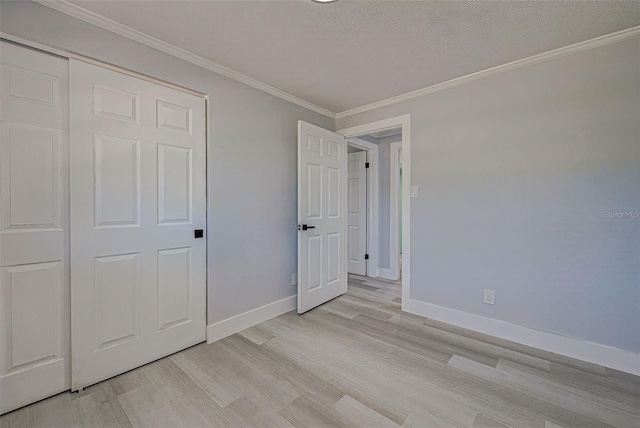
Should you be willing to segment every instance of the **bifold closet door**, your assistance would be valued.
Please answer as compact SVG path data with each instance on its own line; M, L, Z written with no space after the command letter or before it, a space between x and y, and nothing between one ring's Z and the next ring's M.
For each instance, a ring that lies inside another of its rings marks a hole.
M4 413L68 389L70 385L69 340L68 204L67 95L68 62L63 59L0 41L1 81L0 108L1 112L0 135L0 413Z
M205 99L87 63L70 60L71 253L72 337L72 390L80 389L206 340L205 238L194 232L205 228Z

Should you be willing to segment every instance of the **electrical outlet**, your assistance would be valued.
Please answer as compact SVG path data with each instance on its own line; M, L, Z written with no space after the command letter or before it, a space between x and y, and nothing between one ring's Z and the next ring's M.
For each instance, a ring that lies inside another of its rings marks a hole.
M484 302L485 304L494 305L495 303L495 294L494 290L485 289L484 292Z
M291 279L291 285L296 286L298 283L298 277L297 273L293 273Z

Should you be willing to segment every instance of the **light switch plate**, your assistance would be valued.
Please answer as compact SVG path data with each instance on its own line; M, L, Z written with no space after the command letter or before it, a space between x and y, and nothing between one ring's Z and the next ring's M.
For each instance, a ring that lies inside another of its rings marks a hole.
M415 186L411 186L410 191L410 196L413 197L418 197L419 193L419 189L417 185L413 185Z

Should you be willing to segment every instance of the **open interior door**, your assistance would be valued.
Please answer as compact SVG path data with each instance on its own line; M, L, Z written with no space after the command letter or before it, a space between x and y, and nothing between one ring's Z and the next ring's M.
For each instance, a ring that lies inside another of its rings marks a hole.
M347 220L346 216L347 202L347 151L345 138L337 134L302 121L298 121L298 276L298 313L303 313L340 295L347 291L347 271L346 267L347 249Z

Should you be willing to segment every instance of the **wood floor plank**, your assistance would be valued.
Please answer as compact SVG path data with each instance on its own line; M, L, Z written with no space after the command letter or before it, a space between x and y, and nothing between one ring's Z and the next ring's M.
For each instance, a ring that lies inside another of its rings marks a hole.
M353 307L349 307L343 304L339 300L335 300L321 306L319 309L320 310L336 314L345 318L352 319L362 313Z
M359 288L371 291L375 291L379 288L370 285L366 285L366 284L362 282L363 283L356 282L352 282L350 285L353 287Z
M388 428L398 427L399 425L372 409L349 396L346 395L338 401L334 407L337 410L349 419L362 426L374 428Z
M417 410L410 414L405 421L402 426L406 428L423 428L427 427L434 428L469 428L473 422L474 418L467 424L465 423L456 425L441 419L425 411Z
M478 414L471 428L510 428L506 425L501 423L481 414Z
M580 377L576 376L558 376L556 372L541 372L530 367L522 365L513 361L500 359L497 368L501 370L521 376L532 377L544 387L564 392L572 396L588 402L592 401L600 405L604 405L610 408L624 411L637 415L640 425L640 395L633 395L622 393L617 389L611 387L604 383L608 380L597 375L590 377L583 372ZM576 370L562 366L566 370Z
M356 422L349 419L333 408L324 406L311 400L305 396L301 396L278 412L293 425L297 427L315 427L320 428L329 427L344 428L365 427L364 425L360 425Z
M79 426L84 427L109 428L114 427L130 427L132 426L113 389L109 382L104 382L87 389L81 393L71 394L79 396L71 402L72 413Z
M423 324L417 328L422 336L429 337L457 347L472 350L477 353L498 359L500 358L514 361L540 370L549 371L551 363L547 360L535 357L508 349L503 348L468 337L451 335L441 330ZM457 355L462 355L458 351Z
M28 428L51 427L74 427L78 426L71 409L71 393L66 392L35 403L29 406L21 408L0 417L0 421L2 428Z
M202 389L222 408L242 396L241 392L235 387L233 380L230 380L216 372L213 368L216 364L205 351L205 345L199 345L184 352L179 353L169 357Z
M297 362L311 372L323 378L341 390L345 390L351 396L397 423L401 423L407 416L407 408L399 404L389 392L395 390L399 385L388 385L386 381L395 382L386 376L383 370L376 370L380 375L376 377L371 377L365 368L371 363L371 356L358 352L347 352L347 347L338 352L326 347L325 342L307 343L290 343L282 339L277 338L265 345L274 353ZM328 361L338 366L337 370L332 370L327 365Z
M462 357L454 356L449 363L449 365L497 384L523 392L542 400L556 404L575 413L584 415L604 423L608 421L619 427L638 427L638 417L625 412L609 408L591 400L587 401L574 396L561 388L548 388L540 379L529 376L511 373L504 370L490 368Z
M185 427L183 423L169 406L167 401L157 389L152 384L146 384L117 396L118 399L133 426L137 428L148 427Z
M226 406L224 410L233 418L235 426L249 426L259 428L265 427L278 428L294 428L291 422L268 406L265 406L262 399L258 397L244 396Z
M238 334L259 345L267 342L275 337L257 326L256 326L246 329L239 333Z
M299 392L287 382L281 380L250 360L224 346L226 342L223 340L203 347L210 360L215 362L213 370L221 376L234 384L234 388L244 396L262 397L264 403L268 403L273 410L277 411L285 405L300 396ZM263 345L277 339L273 339Z
M144 371L150 380L168 402L169 406L180 419L189 427L198 426L229 426L233 421L211 397L171 359L162 359L144 367Z
M608 376L604 377L560 364L555 363L551 363L550 372L551 375L584 388L591 390L595 389L604 394L608 394L612 391L616 391L631 399L638 404L636 407L640 408L640 382L636 383L632 383L614 376Z
M149 384L149 380L145 374L142 367L127 372L106 381L110 384L115 394L120 395L127 392L142 386Z
M640 386L640 377L629 373L621 372L621 371L609 368L605 368L605 372L607 377L611 378L615 378L636 386Z
M315 374L302 365L290 359L284 358L272 352L264 347L256 345L239 336L234 335L225 340L224 346L228 347L246 359L251 361L255 364L260 366L280 379L287 382L302 394L306 395L329 406L335 404L345 393L332 384L328 382L322 377Z
M463 355L468 358L493 367L497 364L498 358L494 356L490 356L470 349L463 346L453 345L438 338L432 338L422 332L420 326L410 324L402 325L380 322L365 315L361 315L353 319L354 324L349 327L357 330L363 334L376 334L376 337L384 337L392 341L405 349L414 349L418 352L423 352L427 349L435 349L449 357L454 354ZM402 339L406 340L405 344L399 343ZM373 333L373 327L376 327L376 333Z
M460 327L453 325L430 319L423 319L424 324L446 331L453 334L474 339L535 357L571 367L580 370L601 376L606 376L606 369L601 366L583 361L578 360L550 352L513 342L503 339L476 332Z

